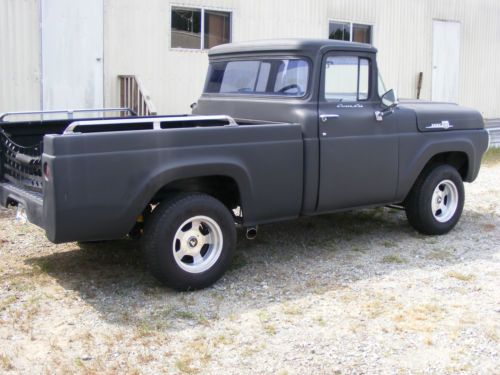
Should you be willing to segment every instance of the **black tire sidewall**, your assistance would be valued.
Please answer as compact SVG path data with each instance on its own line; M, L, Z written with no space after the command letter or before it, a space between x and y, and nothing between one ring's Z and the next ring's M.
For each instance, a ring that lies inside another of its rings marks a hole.
M420 216L425 233L432 234L445 234L455 227L462 213L464 202L464 189L462 180L460 175L455 168L448 165L440 165L429 172L422 185L418 201ZM436 220L432 211L432 206L431 204L434 191L438 185L445 180L450 180L455 184L458 194L458 202L456 211L448 221L442 222Z
M234 221L229 211L221 202L207 195L199 194L180 195L164 206L160 205L153 213L149 224L146 228L145 249L148 264L154 275L165 284L179 290L193 290L206 287L217 281L229 267L236 241L236 233ZM191 273L184 270L178 265L174 257L173 248L173 242L175 235L181 224L195 216L206 216L214 220L220 227L223 239L223 244L219 258L208 270L200 273Z

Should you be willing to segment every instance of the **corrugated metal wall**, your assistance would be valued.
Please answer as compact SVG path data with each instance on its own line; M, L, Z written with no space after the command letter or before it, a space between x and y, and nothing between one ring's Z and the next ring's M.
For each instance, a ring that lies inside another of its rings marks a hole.
M461 26L460 75L459 102L477 108L487 117L500 117L500 66L496 61L500 55L500 1L496 0L235 0L181 0L177 2L162 0L105 0L104 33L105 104L110 107L118 104L118 74L135 74L141 77L160 113L189 112L189 104L195 101L201 92L207 65L207 52L191 50L170 50L170 9L172 5L232 11L233 41L286 37L302 37L327 38L329 20L340 20L372 24L374 28L374 44L379 50L379 65L387 86L396 88L401 97L412 98L416 96L418 72L423 72L422 98L430 100L432 85L432 19L459 21ZM3 81L7 80L0 93L0 110L39 108L39 42L37 14L37 0L0 0L0 46L10 54L2 54L0 72Z
M40 44L38 0L0 0L0 112L40 108Z

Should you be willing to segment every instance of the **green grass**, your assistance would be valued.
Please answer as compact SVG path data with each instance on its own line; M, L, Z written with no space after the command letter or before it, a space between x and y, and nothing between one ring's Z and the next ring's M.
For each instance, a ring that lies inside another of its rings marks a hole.
M488 151L484 154L482 163L491 165L492 164L500 163L500 147L496 148L492 147L488 149Z
M393 254L391 255L387 255L382 258L382 262L385 263L392 263L399 264L406 263L406 260L402 258L398 255L397 254Z

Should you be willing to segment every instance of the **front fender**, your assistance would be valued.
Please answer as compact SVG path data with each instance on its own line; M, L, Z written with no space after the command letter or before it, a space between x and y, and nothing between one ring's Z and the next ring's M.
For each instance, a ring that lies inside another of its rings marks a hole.
M476 178L479 171L482 154L485 152L487 145L487 139L484 138L484 130L479 130L475 131L463 131L436 133L422 133L402 136L400 142L400 155L399 178L397 196L397 200L402 201L407 195L422 171L431 159L436 155L451 152L460 152L465 154L467 158L468 164L465 181L471 182Z

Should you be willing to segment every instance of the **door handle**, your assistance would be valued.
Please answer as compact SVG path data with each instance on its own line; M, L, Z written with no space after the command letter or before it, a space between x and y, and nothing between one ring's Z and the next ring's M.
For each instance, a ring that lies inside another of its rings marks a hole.
M319 116L321 117L320 118L322 122L326 122L329 118L336 118L341 117L337 114L323 114Z

